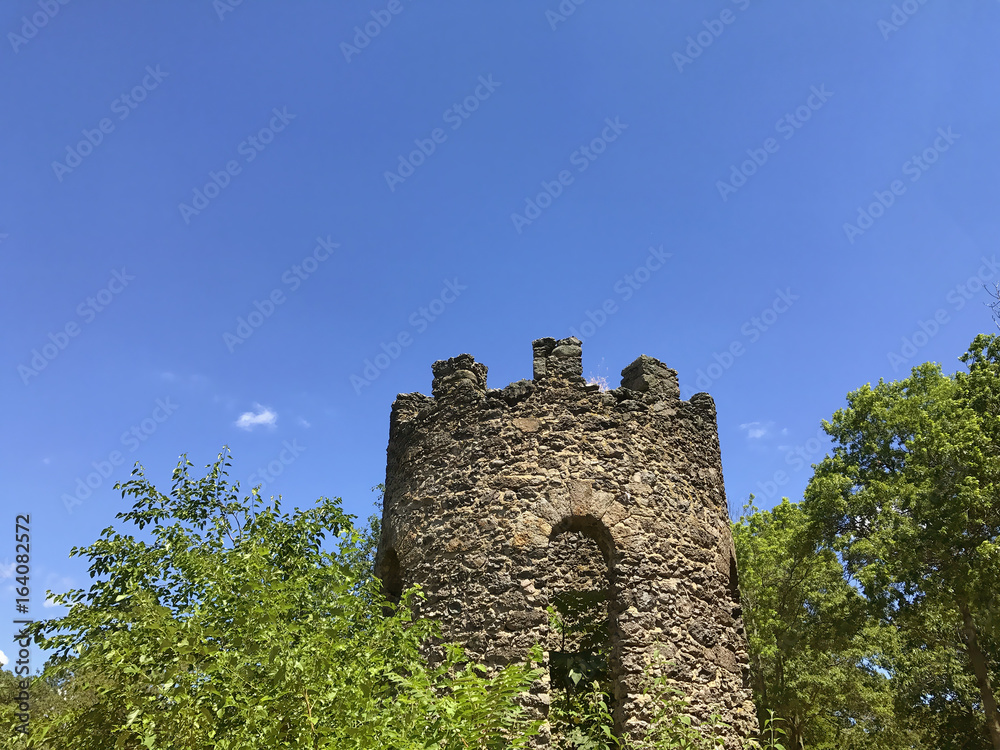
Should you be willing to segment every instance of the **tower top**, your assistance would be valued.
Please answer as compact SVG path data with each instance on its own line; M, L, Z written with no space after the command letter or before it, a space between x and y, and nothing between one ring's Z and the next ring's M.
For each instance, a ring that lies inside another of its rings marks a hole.
M499 395L510 401L527 395L537 387L556 386L580 388L591 392L599 390L599 385L584 381L582 361L582 342L574 337L559 339L548 337L532 341L533 357L533 380L522 380L500 389L489 389L487 383L487 366L478 362L469 354L461 354L450 359L435 361L432 366L433 377L432 392L434 398L460 401L489 395ZM676 371L668 367L661 361L646 355L641 355L622 370L620 388L658 400L680 400L680 390Z
M489 389L486 366L467 353L433 363L432 395L400 394L393 405L390 422L382 527L375 569L391 599L418 583L426 596L412 606L439 623L443 639L463 643L470 657L494 666L523 660L533 644L542 644L548 669L523 701L541 719L565 684L565 665L574 661L595 665L611 696L616 732L639 732L649 718L644 683L647 674L662 676L683 692L698 715L718 713L732 723L727 749L755 726L734 550L724 487L714 401L704 392L682 402L676 371L644 354L623 369L619 387L607 391L583 378L581 340L540 338L533 342L533 378ZM575 619L575 602L588 602L587 638L565 634L551 624L551 611ZM542 735L536 747L550 747Z

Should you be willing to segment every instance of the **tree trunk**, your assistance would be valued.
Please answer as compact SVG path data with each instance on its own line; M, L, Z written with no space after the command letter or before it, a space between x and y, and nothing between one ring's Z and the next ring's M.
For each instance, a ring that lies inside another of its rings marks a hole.
M963 618L963 630L966 642L967 651L969 655L981 695L986 718L986 723L994 750L1000 750L1000 718L995 697L990 683L987 660L978 643L977 631L973 617L966 601L959 601L959 608Z
M799 718L796 714L790 724L790 728L786 736L791 750L803 750L805 746L803 722L799 720Z

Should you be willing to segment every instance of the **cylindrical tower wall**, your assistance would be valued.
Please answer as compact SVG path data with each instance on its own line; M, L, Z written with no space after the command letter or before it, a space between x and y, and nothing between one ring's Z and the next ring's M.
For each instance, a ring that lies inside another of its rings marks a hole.
M692 712L703 719L716 711L735 728L728 747L752 731L756 723L748 682L748 659L734 575L736 568L721 466L714 401L705 393L680 401L676 372L644 355L624 369L620 388L603 392L583 381L580 342L575 339L534 341L534 379L488 390L485 367L466 354L434 365L433 399L419 394L399 395L392 409L378 573L391 589L420 584L426 596L419 610L440 622L445 638L465 644L471 656L493 666L523 660L533 643L552 644L547 607L569 586L592 590L600 578L607 587L608 633L617 723L639 728L649 709L640 697L652 674L665 673L691 701ZM538 686L533 702L538 711L546 710L546 685Z

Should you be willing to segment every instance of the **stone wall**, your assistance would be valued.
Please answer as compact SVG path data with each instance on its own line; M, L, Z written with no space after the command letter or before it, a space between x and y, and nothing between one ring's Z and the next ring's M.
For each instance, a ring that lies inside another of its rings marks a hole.
M732 541L723 481L714 402L706 393L681 402L676 372L644 355L623 370L621 388L603 392L583 380L580 341L548 339L533 341L535 378L488 390L485 367L467 354L433 364L433 396L399 394L391 414L382 534L375 566L391 594L419 582L427 596L420 613L440 621L446 638L464 643L472 656L494 666L522 660L535 642L555 652L575 648L553 634L546 608L570 591L589 591L606 616L617 729L641 730L649 709L639 699L657 650L667 659L662 669L691 700L695 716L706 717L715 710L735 727L727 748L755 727ZM549 686L544 679L529 700L534 711L547 711Z

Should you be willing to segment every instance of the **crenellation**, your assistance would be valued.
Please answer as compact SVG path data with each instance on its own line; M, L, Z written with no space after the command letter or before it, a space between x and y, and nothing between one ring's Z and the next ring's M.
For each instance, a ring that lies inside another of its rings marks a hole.
M560 380L572 385L585 385L582 375L582 342L574 337L557 340L552 338L539 339L533 342L533 376L535 381Z
M395 429L403 423L415 417L421 410L429 407L434 404L434 399L419 393L411 393L409 394L398 394L392 407L390 419L391 429Z
M477 363L471 355L463 354L452 359L435 361L432 366L434 377L432 385L432 392L435 399L449 399L474 401L486 395L487 367L481 363Z
M439 621L445 638L464 642L471 657L496 666L524 658L530 645L540 642L548 651L550 672L558 678L560 660L574 649L593 646L578 640L556 644L546 610L576 591L595 606L613 687L616 728L620 732L638 732L648 717L649 706L640 698L648 669L665 671L688 696L698 717L717 711L734 726L727 748L752 728L755 718L746 679L748 663L722 473L714 401L705 393L681 402L676 371L644 354L623 369L621 387L603 392L583 380L580 340L545 338L533 342L533 380L522 380L500 389L487 388L487 368L467 354L433 363L432 397L402 393L392 408L382 532L376 563L377 573L396 588L420 583L428 597L416 606ZM550 687L548 677L537 685L527 706L545 715ZM668 653L672 665L655 662L657 651Z
M669 368L661 362L646 355L642 355L622 370L621 388L647 395L658 401L680 401L680 391L677 372Z

